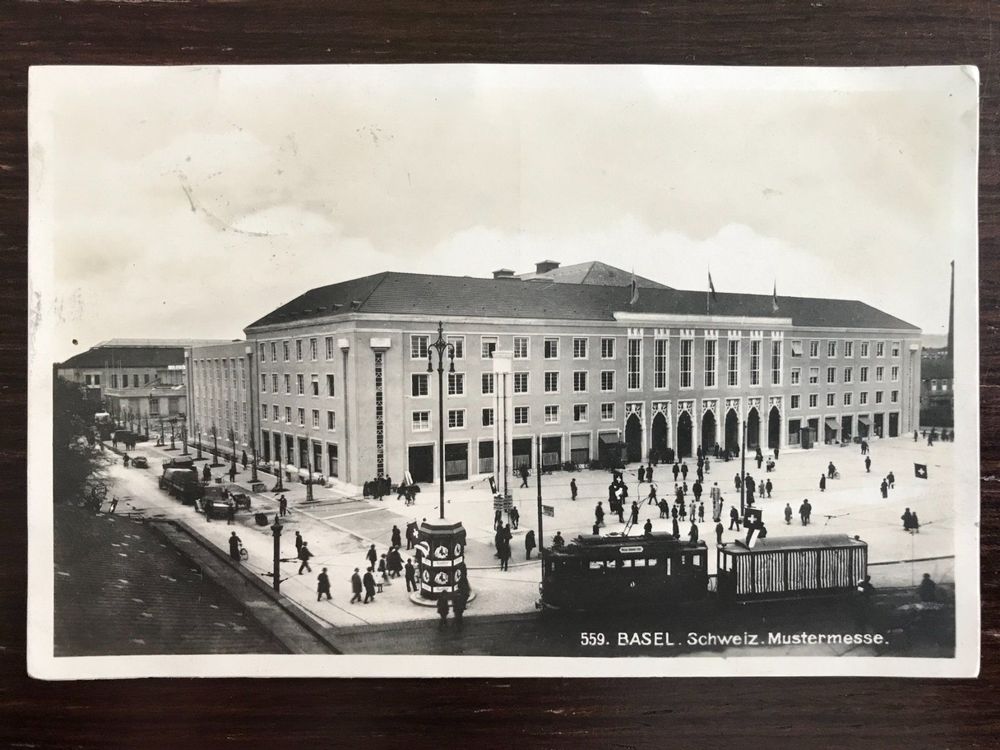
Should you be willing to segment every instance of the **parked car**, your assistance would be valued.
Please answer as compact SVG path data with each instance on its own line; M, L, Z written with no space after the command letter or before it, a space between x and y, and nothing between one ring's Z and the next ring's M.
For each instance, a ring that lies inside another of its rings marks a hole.
M149 467L148 459L144 456L136 456L131 459L132 466L136 468L140 468L145 469Z

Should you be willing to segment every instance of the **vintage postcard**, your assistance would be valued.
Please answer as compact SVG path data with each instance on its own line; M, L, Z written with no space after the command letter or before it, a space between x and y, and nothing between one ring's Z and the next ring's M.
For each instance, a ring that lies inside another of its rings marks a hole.
M703 676L789 675L974 676L979 668L979 490L977 250L978 70L970 67L827 69L594 66L41 67L30 71L29 672L40 679L164 676Z

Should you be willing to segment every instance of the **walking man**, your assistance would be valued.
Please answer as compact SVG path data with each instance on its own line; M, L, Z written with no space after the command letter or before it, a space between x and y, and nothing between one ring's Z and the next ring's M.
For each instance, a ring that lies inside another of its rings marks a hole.
M716 524L715 529L717 540L717 545L722 545L722 537L724 532L724 528L721 521Z
M790 525L793 516L793 512L790 506L790 503L786 503L786 506L784 510L784 514L786 525Z
M599 527L603 525L604 521L604 515L605 515L602 502L599 500L595 509L595 525Z
M243 449L241 457L241 463L244 470L246 470L248 463L248 458L247 453Z
M527 466L522 465L519 470L519 474L522 480L520 487L524 488L528 487L528 483L529 471Z
M439 629L445 628L449 612L449 598L445 595L441 595L438 600L437 605L437 611L440 617L439 624Z
M533 530L529 529L526 534L525 537L526 561L531 559L531 554L536 545L535 534Z
M355 568L351 577L352 597L350 601L351 604L361 601L361 594L363 589L362 580L358 568Z
M575 478L571 478L570 484L571 500L576 502L577 498L578 490Z
M639 519L639 509L636 502L633 500L631 507L631 519L630 523L633 525L637 524Z
M230 483L234 483L237 472L235 464L231 464L229 472Z
M298 574L301 575L304 570L311 572L311 568L308 561L313 555L309 549L308 550L307 542L303 542L298 554L298 558L301 562Z
M645 469L644 465L640 464L638 471L638 480L641 485L645 480Z
M374 568L378 560L378 555L375 548L375 546L373 543L366 554L366 558L369 563L371 568L375 569ZM298 544L298 538L297 541Z
M519 522L519 511L516 506L512 506L509 512L510 524L515 530L518 528Z
M870 456L866 456L864 462L866 470L866 473L870 473L871 460Z
M407 588L407 592L416 591L418 590L415 578L415 568L412 563L412 559L408 557L404 569L405 580Z
M401 546L401 533L397 526L393 525L391 533L391 546L397 548Z
M279 512L282 517L287 516L287 499L283 494L279 496Z
M327 572L327 568L323 568L321 572L318 576L317 593L317 601L321 600L324 594L328 600L332 600L329 578Z
M301 550L303 543L304 543L300 532L296 530L295 535L295 539L296 555Z
M373 568L368 567L363 578L363 584L365 592L363 603L366 604L375 599L375 579L373 573Z
M732 506L730 512L730 522L729 529L739 531L739 512L734 505Z

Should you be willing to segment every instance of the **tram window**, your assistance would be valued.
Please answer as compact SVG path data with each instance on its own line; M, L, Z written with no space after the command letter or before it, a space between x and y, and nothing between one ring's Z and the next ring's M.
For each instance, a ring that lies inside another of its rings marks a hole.
M698 567L701 567L701 562L702 562L700 557L696 556L697 557L693 557L693 564Z
M644 559L635 559L633 562L633 566L636 567L645 567L646 565L646 560Z
M646 561L646 565L650 567L653 567L657 565L657 559L651 558Z
M668 557L665 561L665 565L666 575L670 576L671 572L671 561Z
M604 561L589 561L589 569L593 570L600 569L604 567Z

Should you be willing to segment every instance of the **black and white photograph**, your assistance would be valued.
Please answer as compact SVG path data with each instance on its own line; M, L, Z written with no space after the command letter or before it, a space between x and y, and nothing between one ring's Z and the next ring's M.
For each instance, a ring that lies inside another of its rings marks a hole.
M29 672L45 680L169 676L675 676L836 675L971 677L979 671L979 428L977 214L979 75L975 67L803 68L475 65L33 67L29 80Z

